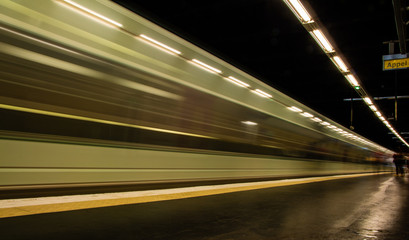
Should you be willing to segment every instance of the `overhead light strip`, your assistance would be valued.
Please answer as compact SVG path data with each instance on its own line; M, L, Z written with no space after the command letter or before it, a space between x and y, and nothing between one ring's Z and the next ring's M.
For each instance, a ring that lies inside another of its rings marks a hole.
M317 29L310 32L314 38L325 51L331 53L329 52L334 52L334 49L322 32L319 30Z
M288 0L290 1L286 1L286 3L294 13L301 21L305 23L309 23L312 22L312 19L310 15L301 3L297 0Z
M316 22L308 12L301 2L298 0L283 0L291 10L295 14L299 20L320 46L337 67L341 73L343 73L345 77L350 84L365 101L367 104L380 120L400 139L401 139L404 144L409 147L409 145L396 131L385 119L372 101L370 97L365 91L359 83L357 79L341 58L332 45L328 39L320 28L319 23ZM382 147L369 142L358 138L358 140L362 141L372 146L375 146L381 149L386 149ZM327 122L319 122L322 124Z

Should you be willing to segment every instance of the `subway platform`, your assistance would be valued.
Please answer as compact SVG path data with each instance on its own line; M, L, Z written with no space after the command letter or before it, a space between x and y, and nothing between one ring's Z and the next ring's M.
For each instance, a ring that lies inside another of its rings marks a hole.
M0 200L0 225L1 239L164 239L168 240L199 239L224 240L231 239L342 239L409 239L409 176L399 177L391 173L381 174L347 175L330 177L297 179L250 183L228 184L202 187L192 187L132 192L104 194L86 194L58 197L7 199Z

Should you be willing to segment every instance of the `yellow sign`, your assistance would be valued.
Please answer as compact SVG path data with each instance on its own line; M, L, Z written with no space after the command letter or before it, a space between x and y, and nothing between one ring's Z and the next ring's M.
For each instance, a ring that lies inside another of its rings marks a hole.
M384 63L383 68L385 70L389 70L398 69L409 68L409 58L405 58L401 59L396 59L388 60L384 60L383 65Z

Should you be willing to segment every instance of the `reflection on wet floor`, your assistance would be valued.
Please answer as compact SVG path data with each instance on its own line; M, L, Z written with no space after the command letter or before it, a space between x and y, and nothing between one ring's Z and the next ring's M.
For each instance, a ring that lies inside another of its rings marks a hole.
M296 185L184 199L83 210L0 219L0 230L3 239L72 239L78 236L95 239L123 239L212 240L246 240L297 239L369 240L373 239L384 240L409 239L409 208L408 204L409 192L409 178L390 175L379 175L349 179L343 179Z

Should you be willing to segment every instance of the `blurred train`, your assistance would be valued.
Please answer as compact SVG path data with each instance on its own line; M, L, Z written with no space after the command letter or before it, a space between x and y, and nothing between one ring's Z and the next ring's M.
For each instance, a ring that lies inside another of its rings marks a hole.
M122 7L106 0L90 1L52 0L0 1L0 189L12 189L32 187L143 183L286 177L370 172L388 169L381 163L392 156L392 152L354 133L247 74Z

